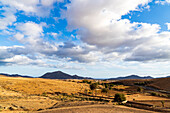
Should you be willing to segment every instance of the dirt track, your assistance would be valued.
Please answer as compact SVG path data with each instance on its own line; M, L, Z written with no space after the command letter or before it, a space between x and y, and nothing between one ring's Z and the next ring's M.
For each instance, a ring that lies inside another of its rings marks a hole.
M144 110L134 108L124 107L126 106L121 106L105 105L90 105L86 106L82 106L68 107L59 108L51 110L43 111L36 112L39 113L157 113L155 112Z

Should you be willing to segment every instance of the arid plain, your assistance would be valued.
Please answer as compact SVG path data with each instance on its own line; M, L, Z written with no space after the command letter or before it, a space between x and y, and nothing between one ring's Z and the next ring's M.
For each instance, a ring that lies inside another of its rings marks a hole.
M102 81L103 80L60 80L54 79L56 80L37 78L32 78L12 77L0 76L0 108L1 112L5 112L18 113L26 112L53 113L53 112L60 113L75 113L79 112L84 113L127 113L141 113L162 112L164 111L169 112L170 104L170 100L168 92L169 81L170 79L168 78L145 80L123 80L117 81L109 80L111 81L106 80ZM126 99L128 102L124 104L114 101L114 97L116 93L120 93L125 95ZM90 88L90 84L94 84L92 83L97 83L98 85L96 89L92 90ZM106 92L102 91L103 87L108 89ZM158 90L147 89L147 87L151 87ZM139 87L142 89L139 92ZM133 85L137 83L139 85ZM142 83L146 84L140 85Z

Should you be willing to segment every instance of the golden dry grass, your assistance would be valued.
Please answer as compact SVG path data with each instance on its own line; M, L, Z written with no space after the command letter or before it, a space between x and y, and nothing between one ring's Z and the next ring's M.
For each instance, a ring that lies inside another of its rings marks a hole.
M50 107L56 104L57 102L58 104L61 102L66 102L59 99L57 99L65 95L58 95L58 98L57 95L55 94L44 94L47 93L53 93L57 92L66 93L68 94L82 92L83 94L86 90L84 89L89 90L89 84L83 83L78 83L81 81L77 80L74 80L74 82L71 80L53 80L49 79L33 78L10 77L0 76L0 99L1 97L0 103L0 107L4 108L3 112L4 111L10 111L9 108L12 107L17 109L18 110L22 110L26 109L29 111L35 111L39 109L45 109ZM165 98L151 96L147 96L143 94L132 94L130 95L126 95L128 101L129 100L134 100L132 99L139 100L165 100ZM97 91L97 95L112 96L114 96L116 92L117 93L122 93L126 94L126 91L117 91L121 89L125 90L128 89L132 89L132 86L128 86L118 85L119 86L114 86L114 88L118 89L118 90L111 90L106 94L107 93L101 93L101 89ZM76 101L71 96L66 97L69 98L66 100L72 100Z
M119 90L123 89L121 90L129 88L130 86L118 85L116 85L111 88L114 88Z
M164 100L169 100L169 99L161 97L152 96L148 96L143 94L134 94L130 95L126 95L126 99L129 101L135 100L139 101L140 100L161 100L159 101Z
M36 78L28 78L14 77L10 77L0 76L0 111L2 110L3 112L7 111L24 111L22 110L31 111L35 111L39 109L45 109L50 107L57 103L61 102L62 100L56 98L57 96L58 95L54 94L55 92L65 93L69 94L73 93L84 92L85 89L89 89L89 85L87 84L74 82L62 80L55 80ZM51 98L52 97L48 96L47 97L48 93L53 93L55 98ZM61 96L63 95L59 95L59 97Z
M74 82L70 82L61 80L52 80L48 79L34 78L26 78L16 77L18 78L10 77L1 77L0 80L0 87L5 88L3 89L11 90L17 92L28 94L41 94L49 92L51 93L58 92L71 94L72 93L82 92L86 89L90 89L89 88L88 84L78 83Z

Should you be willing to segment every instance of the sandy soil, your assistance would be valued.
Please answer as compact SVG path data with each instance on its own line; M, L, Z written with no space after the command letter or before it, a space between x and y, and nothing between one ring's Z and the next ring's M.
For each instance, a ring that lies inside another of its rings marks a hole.
M126 99L129 101L132 101L133 99L138 100L161 100L159 101L164 100L169 100L169 99L161 97L151 96L149 96L141 94L135 94L131 95L126 95Z
M51 110L41 111L35 113L157 113L155 112L144 110L134 108L124 107L126 106L121 106L105 105L90 105L86 106L82 106L68 107L59 108Z

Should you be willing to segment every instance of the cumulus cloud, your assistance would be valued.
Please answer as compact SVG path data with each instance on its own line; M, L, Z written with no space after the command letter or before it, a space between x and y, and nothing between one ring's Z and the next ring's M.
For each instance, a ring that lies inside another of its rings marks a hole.
M53 9L53 7L54 3L59 2L63 2L63 0L11 0L13 1L9 0L0 0L0 2L4 5L6 5L10 7L10 8L14 8L20 11L24 11L25 14L30 15L35 15L45 17L43 16L48 16L50 13L51 9Z
M16 21L17 20L16 13L19 12L23 12L21 13L28 15L28 16L32 15L30 16L46 17L50 15L51 11L54 7L53 7L55 3L62 2L64 1L62 0L0 0L0 5L4 7L1 7L0 10L2 11L1 14L2 17L0 17L0 30L4 30L3 33L7 33L9 28L8 27L13 25Z
M70 42L65 42L64 44L59 46L58 51L56 53L57 56L61 58L68 58L69 61L73 61L84 62L88 63L89 62L94 62L98 60L98 57L99 53L93 50L94 49L87 46L88 45L81 47L83 46L75 45L74 43Z
M138 44L139 38L138 34L141 34L138 32L144 32L142 33L148 34L151 32L155 32L157 25L153 25L153 26L148 24L144 25L139 23L130 23L130 21L126 19L121 19L121 16L126 14L133 10L139 10L139 5L146 6L149 1L150 0L138 1L134 0L128 1L129 0L124 1L116 0L114 1L110 0L106 1L102 0L98 1L94 1L86 0L87 1L72 0L70 5L68 5L68 9L65 14L69 25L68 26L69 29L79 29L78 33L80 36L82 41L92 45L95 45L99 47L105 47L116 48L121 46L124 47L130 45ZM145 29L150 29L151 27L156 28L149 32Z
M95 46L106 56L114 57L109 59L115 59L118 54L120 59L127 61L148 61L165 59L169 59L169 45L166 43L170 43L168 34L170 32L165 32L159 33L161 28L158 24L141 23L135 22L131 22L127 19L121 19L121 16L127 14L131 11L138 11L142 10L147 7L148 9L148 3L152 1L148 0L139 1L133 0L124 0L126 1L114 0L115 1L109 0L106 1L102 0L98 1L82 0L83 1L77 0L71 0L71 4L67 5L68 10L64 12L65 15L68 21L68 30L78 29L78 34L81 40L85 43Z
M95 0L92 1L88 0L71 0L71 4L67 6L68 10L67 9L66 15L68 22L70 28L79 28L83 27L87 28L96 29L99 27L103 27L109 25L112 21L120 19L122 15L124 15L130 12L130 11L139 10L138 6L140 5L145 6L150 0L137 1L135 0L126 0L122 1L118 0L106 0L108 1L102 0L99 1ZM94 27L89 27L92 26Z
M11 65L9 64L28 65L26 64L35 65L40 65L50 67L55 67L55 65L48 64L47 61L45 65L45 63L39 63L41 62L37 59L50 59L52 60L65 59L65 62L69 61L76 62L93 62L97 60L97 58L95 52L90 51L95 49L94 48L87 45L81 46L69 41L68 42L60 43L49 42L48 40L43 39L44 35L43 27L44 28L46 24L41 24L43 23L37 24L33 22L27 22L25 23L20 23L16 24L16 27L17 31L13 38L21 43L24 46L14 46L4 47L0 47L1 53L5 55L1 58L1 61L5 62L9 62L7 64ZM66 66L67 68L71 66Z
M0 46L0 54L4 55L0 57L0 64L7 65L17 64L18 65L34 65L48 67L56 67L73 68L68 65L64 65L58 64L49 63L50 59L55 62L58 61L63 60L63 62L86 63L97 62L111 62L116 60L123 61L136 61L140 62L153 61L162 61L170 59L170 51L169 40L170 32L161 32L158 24L141 23L137 22L132 22L127 19L122 19L121 17L133 11L140 11L149 8L148 3L152 0L122 0L124 1L118 0L71 0L71 4L67 4L67 10L62 12L62 16L66 18L68 24L67 29L71 31L76 29L77 33L76 37L80 38L79 43L71 41L60 42L54 41L54 42L47 40L45 36L49 35L55 38L64 35L60 32L56 33L55 31L44 34L44 28L47 27L46 23L37 23L29 21L25 22L17 23L16 22L14 26L16 30L14 33L13 38L19 42L23 46L14 46L4 47ZM8 25L12 25L16 20L14 13L17 11L23 11L27 15L34 15L42 17L45 16L49 16L51 10L55 2L62 2L62 0L32 0L26 1L12 0L1 0L1 4L2 3L6 5L10 8L16 9L10 14L12 15L8 17L7 11L4 12L5 17L10 19L3 19L4 25L0 26L0 29L6 29ZM167 23L168 29L169 31L169 23ZM73 34L71 37L75 37Z
M71 66L63 64L49 64L44 61L44 59L32 59L26 56L19 55L15 55L15 56L11 58L7 58L2 61L0 61L0 64L3 65L29 65L42 67L57 68L74 69L81 69L81 67Z
M158 61L162 60L165 61L169 59L170 59L170 53L169 48L164 50L162 49L164 48L159 48L147 46L143 47L135 49L135 50L131 56L125 59L127 61L140 61L144 62L148 61L152 61L156 60L154 61L160 60Z
M88 62L94 61L94 60L96 56L92 55L95 53L90 52L83 47L78 45L76 45L70 42L61 43L49 42L47 40L43 39L45 35L44 34L44 27L47 27L46 23L42 23L38 24L34 22L28 21L27 22L15 23L17 19L15 15L15 13L20 11L28 16L34 16L34 15L43 17L49 15L51 10L53 7L54 3L59 2L63 2L63 0L49 0L51 1L45 0L31 0L27 1L23 0L24 1L14 0L12 1L8 0L2 1L4 0L0 0L0 3L5 6L1 8L4 12L3 14L2 12L3 17L1 18L0 25L1 23L0 29L5 30L5 29L9 30L8 26L10 25L14 27L15 27L15 31L13 31L13 39L14 39L19 42L23 46L3 46L5 47L0 46L0 54L4 54L0 56L0 61L1 65L33 65L51 67L55 68L59 67L66 68L79 68L73 66L57 64L56 65L48 63L48 60L52 60L65 59L65 62L69 61ZM57 33L51 32L50 35L51 35L55 38L62 35L62 33L61 32ZM47 62L42 60L47 59Z
M34 48L27 48L23 46L0 46L0 55L1 53L0 60L0 66L4 66L17 65L23 65L21 66L28 65L42 67L56 68L73 69L83 69L83 67L79 66L69 65L71 64L64 63L62 62L67 62L67 60L63 60L55 58L52 59L48 57L48 54L40 55L37 56L36 54L40 54L37 52L31 50Z
M2 6L1 11L3 11L1 14L3 17L0 18L0 30L4 30L8 28L8 26L12 25L13 23L14 22L15 22L17 17L13 14L17 11L13 8L5 7L3 7Z
M0 54L0 59L2 59L9 58L13 56L13 54L8 52L7 49L10 47L1 46L0 48L0 52L1 56Z
M163 32L159 34L158 33L152 36L150 40L150 41L145 42L138 46L131 52L130 56L126 56L128 57L124 59L127 61L143 61L141 62L150 61L165 61L170 59L170 44L169 46L170 41L169 38L170 32L166 32L168 31L164 32Z

